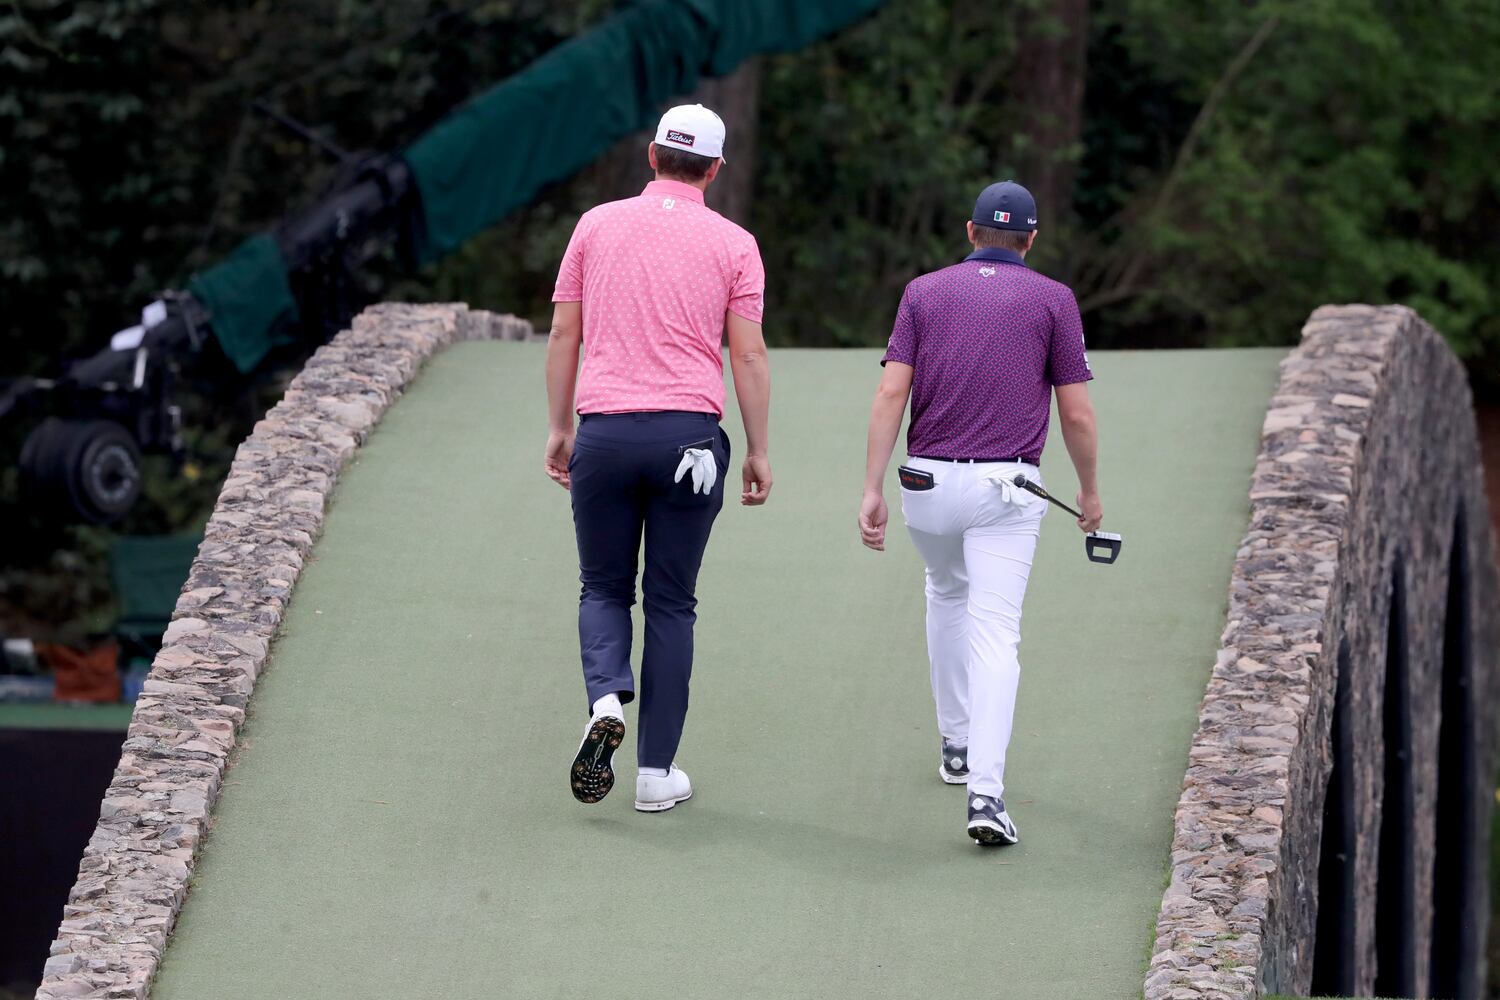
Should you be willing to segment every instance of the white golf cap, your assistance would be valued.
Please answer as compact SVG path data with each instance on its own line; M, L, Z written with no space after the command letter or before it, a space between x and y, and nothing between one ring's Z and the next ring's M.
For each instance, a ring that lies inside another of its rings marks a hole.
M659 123L655 138L657 144L712 158L722 158L726 130L722 119L713 111L700 104L674 106L664 114Z

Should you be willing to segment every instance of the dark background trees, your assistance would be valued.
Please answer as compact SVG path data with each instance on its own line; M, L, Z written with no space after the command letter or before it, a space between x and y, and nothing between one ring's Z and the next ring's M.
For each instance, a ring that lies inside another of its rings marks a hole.
M755 228L768 258L772 335L783 344L875 344L883 338L894 296L913 274L953 259L967 202L984 182L1014 174L1038 193L1044 228L1035 263L1078 286L1095 344L1125 346L1289 342L1308 307L1327 300L1405 300L1426 313L1469 358L1500 341L1494 298L1500 247L1491 235L1500 187L1500 85L1488 66L1500 47L1500 7L1457 0L1352 0L1181 5L1170 0L1016 0L1000 7L945 0L893 0L876 16L838 37L796 53L753 61L729 80L707 81L695 96L723 107L735 122L723 206ZM402 0L193 3L182 0L15 0L0 16L0 369L42 372L60 356L93 349L159 289L173 286L318 192L334 174L328 158L249 108L260 99L354 151L399 148L473 92L512 72L613 9L609 0ZM557 254L576 213L596 199L628 193L641 180L640 135L469 246L417 275L379 274L379 294L464 299L541 319Z
M1042 228L1034 265L1076 286L1095 348L1291 343L1310 308L1328 301L1409 302L1443 330L1487 392L1500 348L1500 242L1493 237L1500 192L1500 81L1490 69L1500 48L1500 6L1457 0L1358 0L1180 3L1173 0L893 0L870 20L803 51L753 60L728 79L706 81L695 95L731 119L730 162L710 200L756 232L768 266L768 337L777 345L881 344L904 282L961 256L967 207L983 184L1014 175L1038 193ZM410 142L471 93L513 72L617 7L611 0L236 0L14 0L0 8L0 374L45 374L62 358L94 351L146 302L319 193L335 174L329 158L249 108L259 99L351 150L390 150ZM644 133L621 141L594 165L436 264L407 275L390 262L369 275L372 297L465 301L546 322L555 267L577 215L594 202L635 192L644 178ZM189 467L153 477L152 493L123 530L161 532L202 518L232 444L278 387L274 382L197 404ZM98 549L98 532L16 529L14 469L2 469L0 500L12 527L9 567ZM0 609L19 598L0 566Z

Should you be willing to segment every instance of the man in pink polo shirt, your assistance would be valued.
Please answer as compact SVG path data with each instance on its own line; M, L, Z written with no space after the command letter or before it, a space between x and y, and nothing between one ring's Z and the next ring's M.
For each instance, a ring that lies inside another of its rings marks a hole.
M644 643L641 666L636 809L663 811L692 796L691 782L674 762L685 719L693 654L697 575L714 521L721 508L731 443L720 425L725 400L722 347L725 331L747 443L741 503L751 507L765 503L773 483L767 453L769 373L762 331L764 272L755 240L748 232L704 206L704 192L722 167L725 129L718 115L699 104L671 108L662 118L647 157L657 177L637 197L598 206L581 216L560 266L546 366L550 427L544 462L546 474L571 493L582 586L578 619L581 655L591 716L568 776L574 796L583 803L599 802L613 786L612 755L625 733L622 705L636 697L630 661L637 568L644 537Z

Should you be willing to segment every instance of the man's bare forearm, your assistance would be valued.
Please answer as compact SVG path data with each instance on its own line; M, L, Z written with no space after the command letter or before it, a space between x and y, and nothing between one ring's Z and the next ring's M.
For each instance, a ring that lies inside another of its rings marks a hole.
M768 355L762 346L733 352L731 356L731 368L736 395L743 423L749 455L764 456L768 454L769 440L769 410L771 390Z
M760 323L728 310L725 315L726 336L734 385L744 427L749 458L767 458L769 444L769 410L771 390L768 355Z
M1094 415L1091 409L1087 412L1062 420L1062 430L1067 450L1075 468L1080 488L1083 493L1092 495L1098 492L1096 472L1097 444L1097 433Z
M872 408L867 439L867 464L864 488L866 492L881 493L899 432L907 401L906 396L882 390L876 393Z
M557 303L549 336L545 369L545 377L548 400L549 428L553 432L568 433L574 429L574 403L579 355L581 344L581 303Z

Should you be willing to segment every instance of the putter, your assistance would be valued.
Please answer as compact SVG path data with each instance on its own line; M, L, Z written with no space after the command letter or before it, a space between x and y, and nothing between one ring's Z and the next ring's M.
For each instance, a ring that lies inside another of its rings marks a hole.
M1122 545L1122 536L1115 533L1095 531L1087 534L1085 540L1085 550L1089 561L1111 565L1118 558ZM1014 485L1052 503L1071 514L1076 518L1083 517L1080 513L1053 496L1038 484L1032 482L1023 474L1017 474L1012 481Z

